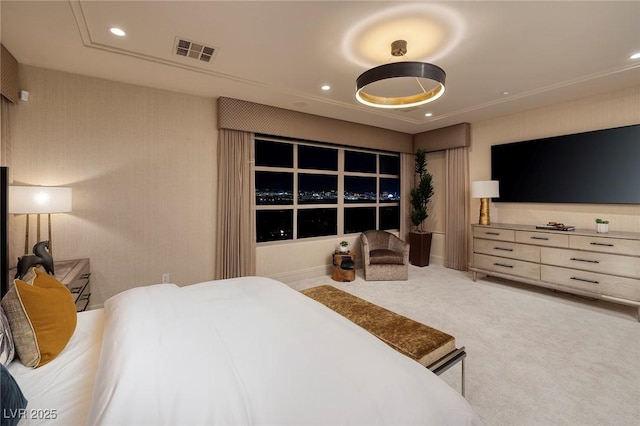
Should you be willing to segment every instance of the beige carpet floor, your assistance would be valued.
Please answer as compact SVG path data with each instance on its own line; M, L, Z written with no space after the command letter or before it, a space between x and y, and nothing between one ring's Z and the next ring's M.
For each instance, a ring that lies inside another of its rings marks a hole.
M336 283L328 276L288 283L298 290L329 283L364 299L456 336L458 346L465 346L468 354L466 362L466 396L471 405L486 425L601 425L622 426L640 425L640 323L636 319L636 309L600 301L587 300L574 296L500 279L481 277L474 284L469 273L451 270L437 264L422 268L410 266L409 281L373 282L364 281L362 271L358 269L356 280L350 283ZM460 390L460 368L458 364L440 377L454 388Z

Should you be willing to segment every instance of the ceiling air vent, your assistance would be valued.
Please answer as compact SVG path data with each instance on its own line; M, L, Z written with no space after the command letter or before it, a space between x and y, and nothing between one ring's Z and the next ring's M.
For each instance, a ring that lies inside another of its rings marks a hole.
M174 51L176 55L191 58L205 62L210 62L215 52L215 48L206 45L202 43L190 41L181 37L176 37Z

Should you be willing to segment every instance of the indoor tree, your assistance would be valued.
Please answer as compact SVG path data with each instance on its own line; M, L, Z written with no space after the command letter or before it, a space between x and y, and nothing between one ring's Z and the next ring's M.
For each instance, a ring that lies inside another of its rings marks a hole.
M416 186L410 190L411 207L411 224L420 232L424 232L423 225L424 221L428 218L428 203L433 194L432 176L427 170L426 150L421 149L416 150L415 164Z

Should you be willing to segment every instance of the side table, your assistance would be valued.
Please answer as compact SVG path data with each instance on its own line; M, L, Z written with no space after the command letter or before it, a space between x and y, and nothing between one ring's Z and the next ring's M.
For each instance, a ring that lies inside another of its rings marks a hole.
M58 261L54 261L55 278L67 287L73 296L76 306L77 312L85 311L88 307L90 300L91 293L90 288L90 263L88 258ZM16 273L16 268L9 269L9 281L13 284L13 278Z
M350 282L355 280L355 267L356 255L352 252L333 252L333 265L332 280L340 282Z

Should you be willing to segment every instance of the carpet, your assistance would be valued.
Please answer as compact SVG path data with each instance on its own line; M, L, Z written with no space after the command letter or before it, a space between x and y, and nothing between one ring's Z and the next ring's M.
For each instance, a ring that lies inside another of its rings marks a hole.
M602 301L592 301L546 289L496 278L482 278L473 283L470 273L452 270L439 265L421 267L410 266L408 281L364 281L361 270L357 271L356 281L346 283L333 282L326 276L289 283L291 287L300 290L331 282L333 286L392 311L455 336L457 345L466 347L466 397L477 414L487 426L498 425L594 425L629 426L638 424L640 417L640 323L636 321L634 308ZM458 364L439 377L460 392L460 364Z

